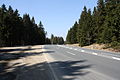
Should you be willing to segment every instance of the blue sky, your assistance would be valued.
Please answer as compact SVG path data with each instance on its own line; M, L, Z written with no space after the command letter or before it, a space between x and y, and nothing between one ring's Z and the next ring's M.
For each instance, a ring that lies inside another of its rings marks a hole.
M65 40L67 33L68 29L76 22L74 21L78 21L79 18L84 6L88 7L86 8L91 8L92 11L95 5L96 7L97 3L97 0L0 0L0 7L3 3L8 7L10 5L11 5L13 9L18 9L21 16L26 13L30 14L31 17L34 16L37 24L40 22L38 21L42 21L43 24L45 29L46 30L48 34L47 36L50 37L52 33L53 34L57 36L62 36Z

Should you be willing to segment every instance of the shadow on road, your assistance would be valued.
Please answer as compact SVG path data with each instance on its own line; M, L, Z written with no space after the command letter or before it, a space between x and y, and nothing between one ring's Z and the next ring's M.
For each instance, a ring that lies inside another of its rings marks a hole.
M86 62L86 60L82 60L78 61L62 61L54 62L50 63L58 76L57 77L61 80L75 80L77 76L84 76L88 74L89 72L84 69L86 69L91 67L93 65L83 65L84 62Z
M0 80L13 80L17 77L18 79L16 80L53 80L53 76L51 72L52 72L49 66L48 67L48 63L45 62L32 65L25 64L23 65L17 66L14 65L20 64L21 63L16 63L11 65L16 67L13 68L12 72L6 72L6 69L12 68L7 66L8 62L6 61L11 60L16 60L22 58L20 57L24 57L31 56L40 54L43 52L36 53L32 52L34 53L8 53L0 54L0 61L4 61L6 62L1 62L0 65ZM88 74L89 72L84 69L86 69L91 67L93 65L82 65L88 60L82 60L78 61L60 61L50 62L49 64L51 65L55 72L57 76L60 80L75 80L76 78L76 76L84 76ZM44 53L54 53L54 51L44 51ZM32 50L30 49L25 49L28 50ZM6 51L10 51L12 50L8 50ZM23 51L25 51L24 49ZM19 78L18 76L19 74Z
M43 63L35 64L36 65L28 66L27 64L25 65L18 66L14 68L12 72L9 72L5 74L0 74L0 80L14 80L18 74L20 76L16 79L19 80L53 80L53 74L52 76L51 71L46 62ZM90 73L83 70L91 67L91 65L86 65L76 66L72 66L78 63L84 63L80 61L66 61L64 62L60 61L58 62L54 62L50 63L55 71L55 74L56 72L58 78L60 79L58 80L75 80L76 78L76 76L84 76L88 74L88 73ZM58 73L59 72L61 73Z

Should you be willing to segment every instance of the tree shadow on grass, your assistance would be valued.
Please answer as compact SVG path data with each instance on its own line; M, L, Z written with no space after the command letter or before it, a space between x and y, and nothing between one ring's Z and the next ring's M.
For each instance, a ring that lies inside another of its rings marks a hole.
M43 48L35 48L28 47L24 49L21 48L11 49L12 48L8 49L0 49L0 80L13 80L14 79L16 74L13 74L14 70L13 72L7 72L6 70L12 67L12 66L10 67L8 67L8 65L9 61L14 60L15 60L25 57L29 56L38 55L42 53L43 52L34 52L30 53L28 52L24 52L27 51L38 50L39 49L39 50ZM19 63L15 63L13 66L17 65L17 64L21 64ZM15 51L20 51L17 53L13 51Z
M0 53L0 61L4 60L5 61L15 60L18 59L29 56L38 55L44 53L54 53L56 51L50 51L36 52L28 53L30 52L23 52L23 51L19 53ZM24 51L26 51L25 49ZM28 50L27 49L27 51L28 51Z
M5 60L3 61L7 61L19 59L23 57L31 56L40 54L43 52L31 52L33 53L29 52L24 52L26 51L39 50L43 48L34 48L28 47L25 49L18 48L16 49L0 49L0 61ZM15 51L20 51L17 53L13 51ZM11 52L11 53L10 54L10 52Z
M20 48L12 49L0 49L0 53L3 53L16 51L28 51L38 49L43 49L41 48L31 48L29 45L28 47L24 49Z

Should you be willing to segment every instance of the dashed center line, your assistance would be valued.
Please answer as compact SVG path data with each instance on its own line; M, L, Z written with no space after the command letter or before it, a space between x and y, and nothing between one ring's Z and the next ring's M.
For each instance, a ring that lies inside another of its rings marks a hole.
M81 50L81 52L85 52L85 50Z
M113 59L118 60L120 61L120 58L114 57L112 57Z
M98 54L93 52L92 54L94 55L98 55Z
M76 50L78 49L73 49Z
M74 55L76 55L72 53L67 51L67 53Z

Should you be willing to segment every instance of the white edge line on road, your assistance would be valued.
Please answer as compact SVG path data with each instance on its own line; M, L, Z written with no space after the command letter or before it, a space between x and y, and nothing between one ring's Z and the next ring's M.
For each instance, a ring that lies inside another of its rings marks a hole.
M78 49L73 49L76 50Z
M120 61L120 58L114 57L112 57L113 59L118 60Z
M44 55L45 58L49 67L51 70L55 80L58 80L57 76L56 76L54 71L51 65L50 65L48 60L46 56Z
M74 48L70 48L68 49L72 49Z
M67 53L74 55L76 55L72 53L67 51Z
M52 72L54 79L55 80L59 80L56 75L51 65L50 65L48 60L45 54L43 53L44 56L48 65Z
M81 50L81 52L85 52L85 50Z
M98 54L93 52L92 54L94 55L98 55Z
M120 62L120 58L116 57L112 57L111 59L111 56L101 55L100 55L97 53L93 52L92 54L98 56L105 57L110 59L119 60ZM85 52L85 50L80 50L74 49L70 47L63 47L66 48L71 49L82 52ZM74 55L76 55L70 52L66 52L70 54Z

